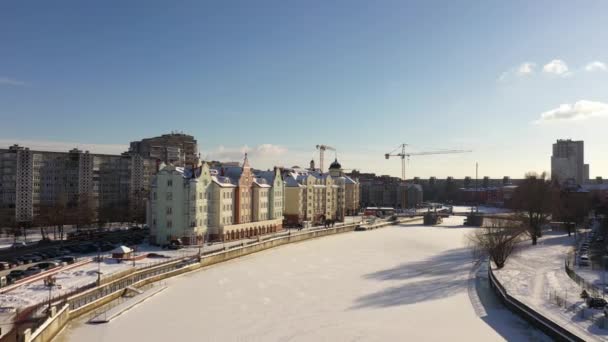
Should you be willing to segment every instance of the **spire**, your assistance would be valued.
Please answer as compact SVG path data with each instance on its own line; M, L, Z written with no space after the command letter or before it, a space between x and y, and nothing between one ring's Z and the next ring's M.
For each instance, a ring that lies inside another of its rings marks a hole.
M243 165L243 168L248 167L249 167L248 157L248 153L245 153Z

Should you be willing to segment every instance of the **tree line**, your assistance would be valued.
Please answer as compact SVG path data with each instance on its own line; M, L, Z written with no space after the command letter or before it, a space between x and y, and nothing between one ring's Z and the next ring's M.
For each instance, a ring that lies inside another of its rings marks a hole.
M10 229L9 233L14 236L15 241L20 236L27 237L27 231L39 227L42 240L50 240L52 235L53 239L64 239L65 235L64 226L73 226L78 230L85 227L98 226L104 226L114 223L123 223L141 224L145 223L146 210L145 203L147 196L147 191L141 190L133 193L130 200L125 200L110 202L100 201L91 196L81 195L70 198L65 194L60 194L52 203L42 203L36 206L36 214L31 222L18 222L15 217L14 209L4 208L0 213L3 223Z
M488 255L498 268L502 268L517 243L529 238L532 245L536 245L543 232L543 228L550 222L559 223L567 232L570 237L577 227L584 223L590 211L594 209L596 213L608 213L608 207L597 194L585 191L580 186L560 184L548 178L546 173L527 173L525 178L514 191L513 196L508 203L513 213L501 219L491 219L484 223L484 227L478 230L469 236L476 253Z

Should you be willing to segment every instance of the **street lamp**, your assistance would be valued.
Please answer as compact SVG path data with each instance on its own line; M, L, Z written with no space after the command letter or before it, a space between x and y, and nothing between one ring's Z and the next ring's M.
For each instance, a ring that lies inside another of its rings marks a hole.
M48 312L50 315L51 311L52 293L52 288L55 286L57 286L56 282L56 278L52 276L49 276L44 279L44 284L49 290L48 308Z

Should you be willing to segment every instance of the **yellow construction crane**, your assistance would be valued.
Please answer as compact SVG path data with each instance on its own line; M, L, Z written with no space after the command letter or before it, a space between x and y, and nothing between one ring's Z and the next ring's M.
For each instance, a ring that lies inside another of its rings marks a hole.
M316 145L316 149L320 150L319 151L320 163L320 171L323 172L324 168L324 154L325 150L331 150L335 151L337 150L333 147L327 145L319 144L321 145Z
M447 154L462 153L473 152L470 150L443 150L422 152L412 153L406 153L405 148L408 145L404 143L400 145L394 150L390 152L385 154L385 159L389 159L391 157L400 157L402 165L402 180L404 181L406 180L405 171L405 159L407 156L408 160L410 156L430 155L441 154ZM400 149L401 149L401 153L394 153Z

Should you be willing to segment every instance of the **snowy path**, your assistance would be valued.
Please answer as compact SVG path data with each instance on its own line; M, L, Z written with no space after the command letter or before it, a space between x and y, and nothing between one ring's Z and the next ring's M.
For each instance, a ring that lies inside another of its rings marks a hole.
M564 267L564 262L566 254L570 249L575 240L561 232L547 232L538 242L538 246L531 246L530 241L522 242L515 253L508 259L504 269L495 271L496 276L510 294L536 310L541 312L547 317L576 333L587 340L607 340L608 330L598 328L591 321L582 319L574 312L561 308L551 301L549 297L549 293L555 293L573 303L583 304L579 296L581 289L566 273Z
M473 341L534 340L545 338L496 302L486 284L476 291L475 265L465 244L465 235L470 229L461 227L463 217L448 218L439 228L405 225L364 232L347 233L280 247L214 266L167 281L168 289L106 325L87 325L81 321L72 323L57 341L185 341L189 340L226 341L424 341L468 340ZM468 295L474 292L479 294L473 300Z

